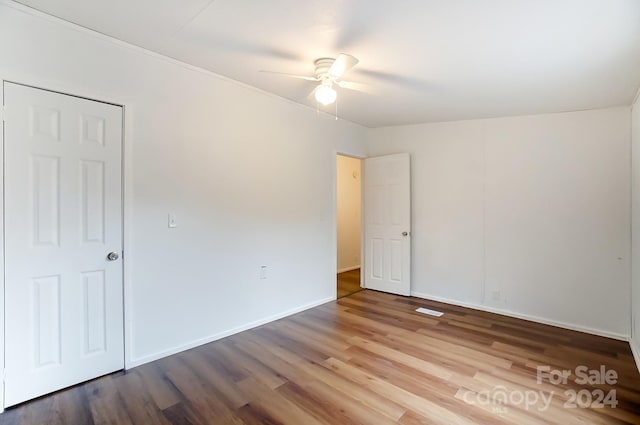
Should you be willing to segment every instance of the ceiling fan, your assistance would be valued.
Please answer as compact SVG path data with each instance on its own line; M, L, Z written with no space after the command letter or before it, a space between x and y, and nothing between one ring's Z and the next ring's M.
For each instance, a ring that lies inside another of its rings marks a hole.
M260 71L281 75L287 77L300 79L319 83L311 93L320 104L328 105L336 101L337 93L333 86L353 90L366 91L362 84L341 80L342 76L354 67L360 61L352 55L342 53L336 58L320 58L314 61L315 69L313 76L308 76L291 74L271 71Z

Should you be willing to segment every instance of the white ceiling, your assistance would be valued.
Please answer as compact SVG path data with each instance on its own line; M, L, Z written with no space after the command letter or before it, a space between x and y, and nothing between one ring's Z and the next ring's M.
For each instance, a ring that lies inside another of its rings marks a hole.
M314 83L258 72L263 70L312 75L314 59L334 56L343 51L361 60L345 79L364 83L376 90L375 95L339 89L338 115L343 118L371 127L427 122L588 109L631 104L640 83L640 0L236 0L19 0L25 5L125 41L212 71L300 103L317 106L307 97Z

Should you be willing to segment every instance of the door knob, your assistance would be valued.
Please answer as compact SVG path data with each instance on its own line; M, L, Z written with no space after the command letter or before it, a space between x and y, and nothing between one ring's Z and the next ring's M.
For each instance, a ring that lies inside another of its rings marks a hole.
M404 231L403 233L402 231L402 236L404 237L408 236L408 232Z
M114 261L118 260L119 256L120 255L116 252L111 252L107 255L107 259L110 261Z

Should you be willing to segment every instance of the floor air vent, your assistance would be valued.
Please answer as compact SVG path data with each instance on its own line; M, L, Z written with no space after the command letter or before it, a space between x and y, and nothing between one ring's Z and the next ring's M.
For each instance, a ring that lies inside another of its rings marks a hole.
M438 317L442 316L444 313L436 311L421 307L421 308L416 309L416 312Z

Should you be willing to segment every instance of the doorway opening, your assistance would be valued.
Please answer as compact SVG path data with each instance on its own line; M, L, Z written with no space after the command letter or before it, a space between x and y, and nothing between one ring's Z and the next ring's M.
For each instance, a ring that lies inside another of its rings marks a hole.
M337 247L337 298L342 298L362 290L361 283L361 239L362 205L362 182L361 177L362 163L360 159L341 155L337 155L336 161L336 179Z

